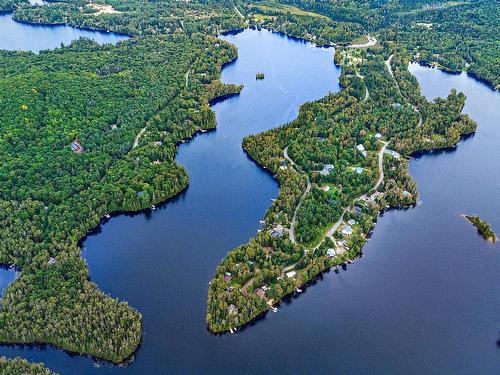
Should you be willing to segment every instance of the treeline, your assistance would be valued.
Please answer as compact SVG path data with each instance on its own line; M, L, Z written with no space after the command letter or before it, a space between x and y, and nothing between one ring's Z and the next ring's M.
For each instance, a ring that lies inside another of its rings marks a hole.
M0 0L0 13L13 11L17 6L25 4L29 4L29 0Z
M24 359L18 358L9 359L2 356L0 359L0 373L10 375L17 375L15 374L24 375L52 375L56 374L46 368L40 363L30 363Z
M192 34L201 32L205 34L216 35L222 31L242 27L241 19L234 11L232 2L219 0L207 1L180 1L170 0L151 2L136 0L128 0L124 1L114 0L106 1L117 13L98 13L89 0L70 0L63 2L56 2L47 6L21 6L14 12L14 19L34 23L63 24L94 29L115 31L137 36L143 36L163 34Z

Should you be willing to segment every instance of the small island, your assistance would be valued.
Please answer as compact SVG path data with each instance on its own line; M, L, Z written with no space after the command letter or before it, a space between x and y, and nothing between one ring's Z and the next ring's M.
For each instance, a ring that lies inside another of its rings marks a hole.
M264 73L257 73L256 76L256 80L263 80L265 77Z
M464 217L470 221L477 229L480 232L484 239L491 241L496 242L497 238L496 234L493 231L488 223L480 219L478 216L464 215Z

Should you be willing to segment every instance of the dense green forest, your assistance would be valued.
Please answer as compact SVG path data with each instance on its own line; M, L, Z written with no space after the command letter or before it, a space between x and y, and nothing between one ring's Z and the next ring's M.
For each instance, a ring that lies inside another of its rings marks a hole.
M188 186L188 176L183 168L174 163L175 144L199 130L215 127L215 117L208 104L213 97L239 91L241 87L221 85L218 80L222 64L237 57L235 47L206 34L180 34L147 36L112 45L100 46L88 40L80 40L67 47L39 53L0 52L0 125L0 156L2 163L0 174L0 262L14 264L22 270L20 276L5 292L0 313L0 341L22 343L45 342L75 352L87 353L115 362L123 361L133 353L141 339L141 315L126 303L117 301L102 293L90 282L87 268L80 256L79 242L89 230L97 226L104 215L116 211L134 211L165 200Z
M251 157L274 173L280 184L280 195L266 213L264 231L244 245L232 250L218 267L208 293L207 322L212 331L223 331L247 322L323 270L351 259L360 252L379 212L383 207L414 204L417 194L415 183L408 174L407 157L416 151L453 146L462 136L475 130L475 124L461 112L466 97L454 91L447 97L430 103L421 95L416 79L406 69L412 59L453 71L466 70L497 88L500 83L500 46L497 40L499 8L494 0L451 2L440 0L323 0L238 1L222 0L175 1L107 0L113 12L104 12L89 0L72 0L32 6L25 0L0 0L0 11L14 10L13 19L35 23L64 24L126 33L134 37L115 46L100 46L86 39L40 54L0 51L0 239L0 263L17 265L22 271L19 278L6 290L0 311L0 341L7 343L49 343L64 349L119 362L133 354L141 339L141 314L135 309L102 293L91 281L77 243L110 212L139 210L172 197L186 187L189 179L184 169L175 163L176 143L199 130L213 128L217 124L208 102L218 96L238 92L242 87L222 85L219 80L221 65L237 56L236 48L215 38L221 31L259 25L324 45L337 45L335 60L342 68L342 92L302 106L298 119L279 128L244 139L244 147ZM24 360L0 360L0 366L19 373L30 373ZM350 43L363 43L365 34L376 36L378 43L370 49L348 48ZM342 235L350 219L352 235ZM342 223L332 234L327 233L335 222ZM385 176L380 183L380 162ZM335 257L327 252L336 248Z
M482 235L484 239L496 242L497 238L496 234L493 231L490 225L486 222L477 216L469 215L465 215L466 218L477 228L478 232Z
M0 374L12 374L35 375L53 375L54 373L45 368L42 364L31 364L27 361L20 358L8 359L4 357L0 357Z

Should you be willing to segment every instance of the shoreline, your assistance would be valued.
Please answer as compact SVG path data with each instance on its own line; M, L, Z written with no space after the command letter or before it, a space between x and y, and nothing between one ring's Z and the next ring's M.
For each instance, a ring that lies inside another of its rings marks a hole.
M421 66L433 69L437 69L447 74L454 75L460 75L464 73L471 78L487 86L492 90L496 92L500 91L500 89L498 86L494 87L493 83L477 75L476 73L465 70L457 71L440 64L435 64L432 62L425 60L410 60L411 63L417 64Z

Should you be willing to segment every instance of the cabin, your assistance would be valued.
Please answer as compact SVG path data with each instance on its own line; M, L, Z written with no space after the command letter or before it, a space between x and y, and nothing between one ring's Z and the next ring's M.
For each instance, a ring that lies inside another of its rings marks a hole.
M330 186L326 185L322 187L321 186L321 190L325 191L323 192L328 192L330 190Z
M334 165L330 164L326 164L323 168L319 173L322 175L328 175L333 171L334 167Z
M380 198L384 197L384 193L380 192L376 192L374 193L370 196L371 200L375 201L379 198Z
M380 133L376 133L375 136L376 139L378 139L382 138L382 134Z
M154 144L156 146L162 146L163 142L162 144L162 141L155 141Z
M386 148L385 153L390 155L395 158L398 159L400 158L400 154L397 152L393 150L387 149Z
M230 304L228 308L228 313L231 315L236 315L238 313L238 309L234 304Z
M47 263L49 265L53 265L57 262L55 258L51 257L50 257Z
M72 151L79 154L82 153L83 153L84 150L82 146L77 139L73 141L70 146Z
M354 219L350 219L348 222L348 224L352 226L352 225L356 224L356 221Z
M286 273L286 275L288 278L292 278L296 276L296 272L294 271L290 271Z
M255 294L260 298L265 298L265 291L263 289L259 288L255 290Z
M281 224L279 224L274 227L270 229L269 234L270 232L271 237L276 238L280 238L283 236L284 228Z
M329 248L327 251L327 255L330 257L335 257L336 255L336 250L332 248Z
M359 167L357 167L354 169L357 174L361 174L363 172L363 168Z
M353 232L353 230L351 226L350 225L346 225L342 230L342 234L345 236L350 236Z
M365 149L364 145L360 144L359 143L356 147L357 150L361 152L364 151L365 151Z
M230 282L232 279L232 274L230 272L226 272L224 276L224 280L227 282Z

